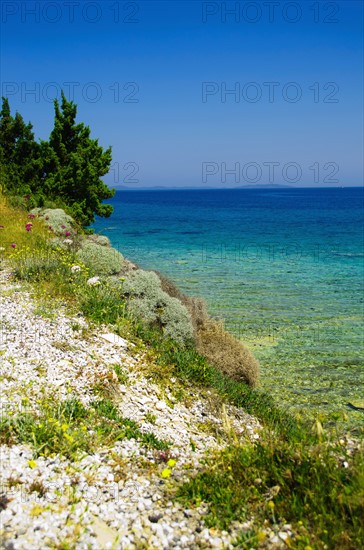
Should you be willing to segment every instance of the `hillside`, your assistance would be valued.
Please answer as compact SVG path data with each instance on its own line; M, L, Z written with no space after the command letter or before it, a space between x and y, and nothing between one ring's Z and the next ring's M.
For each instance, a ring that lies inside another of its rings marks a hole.
M335 441L317 419L314 429L278 408L269 395L253 388L257 383L256 363L247 350L202 313L198 301L190 302L169 282L151 272L143 272L110 247L105 237L84 235L64 213L38 210L30 213L10 208L3 200L1 224L1 391L2 413L0 428L2 489L0 502L2 547L9 549L48 548L63 550L75 549L284 548L357 548L363 535L363 457L361 443L345 436ZM234 351L227 367L219 352L228 348Z

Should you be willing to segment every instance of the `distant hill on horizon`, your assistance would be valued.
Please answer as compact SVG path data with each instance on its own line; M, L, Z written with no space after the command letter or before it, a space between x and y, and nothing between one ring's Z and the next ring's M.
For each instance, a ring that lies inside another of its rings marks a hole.
M116 190L218 190L249 189L282 189L287 188L291 189L295 187L289 185L269 184L248 185L232 187L208 187L186 186L173 186L169 187L163 186L155 186L135 187L131 187L125 186L115 187Z

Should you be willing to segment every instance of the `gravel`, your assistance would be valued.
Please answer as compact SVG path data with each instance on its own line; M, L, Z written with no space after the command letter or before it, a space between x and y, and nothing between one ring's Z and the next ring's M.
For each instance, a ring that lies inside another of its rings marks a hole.
M15 550L66 547L80 549L179 549L232 548L233 541L241 531L249 529L249 525L236 522L229 532L206 528L204 518L208 510L204 504L194 509L187 509L171 495L178 486L203 469L205 457L226 445L226 426L235 431L237 438L253 441L259 438L260 424L255 418L230 405L216 411L212 406L213 394L198 397L187 386L185 399L179 402L173 391L176 380L172 378L164 388L147 379L148 368L143 354L134 350L133 344L112 334L110 327L92 328L82 316L69 316L61 306L54 316L44 316L28 293L12 282L6 270L0 273L1 312L0 359L0 394L3 416L27 410L37 413L44 394L51 395L56 402L75 397L88 407L95 398L94 386L103 381L112 386L118 409L122 415L136 421L142 432L152 431L156 437L171 442L170 454L176 462L168 479L163 479L162 472L166 465L157 454L135 439L118 441L110 448L100 448L73 461L60 456L34 458L32 449L25 444L1 445L0 529L1 547ZM111 366L116 364L120 365L127 377L125 384L120 384ZM272 534L284 544L286 533Z

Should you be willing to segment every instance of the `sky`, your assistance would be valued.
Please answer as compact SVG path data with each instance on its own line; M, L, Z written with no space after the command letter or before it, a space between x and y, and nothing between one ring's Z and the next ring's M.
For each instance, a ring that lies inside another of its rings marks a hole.
M273 0L230 2L184 0L121 2L113 0L89 1L1 1L1 93L9 98L12 111L19 111L26 121L31 121L37 139L47 139L52 128L54 113L53 101L63 90L78 106L78 120L90 126L92 134L104 147L112 145L113 163L105 181L113 187L231 187L268 184L301 186L363 186L363 2L350 0L333 2L304 0L293 2Z

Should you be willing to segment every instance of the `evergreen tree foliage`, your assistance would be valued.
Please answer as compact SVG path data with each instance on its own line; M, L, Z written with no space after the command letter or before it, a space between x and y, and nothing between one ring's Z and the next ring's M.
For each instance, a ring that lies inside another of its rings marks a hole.
M0 184L7 194L20 196L31 195L30 205L43 206L47 200L61 207L67 207L68 212L82 225L87 226L95 220L95 214L104 217L110 216L113 210L111 205L103 204L102 201L112 197L115 193L100 178L108 172L111 164L111 148L104 150L98 143L98 139L92 139L90 128L82 123L76 123L77 107L72 101L68 101L62 91L61 103L56 99L54 103L55 113L54 126L48 141L35 142L31 124L26 125L19 112L12 118L8 99L4 98L0 115Z
M94 214L104 217L110 216L113 210L111 206L102 204L102 200L110 198L114 195L114 191L108 188L100 178L108 172L111 162L111 147L105 150L99 145L97 140L90 137L90 128L82 123L76 124L77 106L71 101L67 101L63 91L61 105L55 100L55 116L54 127L50 135L49 144L42 143L44 156L47 192L53 196L57 196L69 206L74 217L84 226L88 225L94 221Z
M35 141L31 123L25 124L21 115L17 112L12 118L8 99L3 97L2 100L2 108L0 114L0 167L1 185L7 192L13 195L33 195L38 197L42 195L41 184L42 169L41 150L40 145Z

